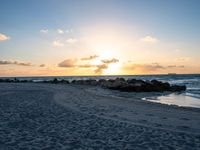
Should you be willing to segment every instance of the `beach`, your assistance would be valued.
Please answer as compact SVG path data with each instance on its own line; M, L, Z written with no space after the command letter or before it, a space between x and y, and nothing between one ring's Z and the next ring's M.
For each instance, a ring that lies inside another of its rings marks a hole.
M94 90L94 87L82 85L64 84L34 83L0 83L0 149L5 150L31 149L40 150L59 149L57 150L74 149L85 149L89 150L106 149L120 150L124 149L128 150L137 149L195 149L200 149L200 109L165 105L141 100L141 93L136 93L134 97L125 98L101 93L109 89L101 90L103 89Z

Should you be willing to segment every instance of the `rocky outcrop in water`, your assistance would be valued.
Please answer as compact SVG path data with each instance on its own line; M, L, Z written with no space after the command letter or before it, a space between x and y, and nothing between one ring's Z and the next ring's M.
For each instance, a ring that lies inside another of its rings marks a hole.
M70 82L67 80L59 80L56 78L52 79L54 80L42 81L40 82L45 83L51 83L56 84L60 83L67 84L74 84L85 85L98 86L114 90L118 90L124 92L163 92L168 91L175 92L184 91L186 90L186 86L175 85L171 85L167 82L163 82L156 80L147 81L134 79L130 79L126 80L123 78L110 79L106 80L107 79L93 80L92 79L86 80L74 80ZM13 83L26 82L34 82L30 80L19 80L15 78L16 79L0 79L0 82L9 82Z
M167 82L162 82L157 80L147 81L132 79L126 80L123 78L118 78L114 79L108 79L110 80L100 79L99 81L93 80L74 80L70 83L74 84L87 85L99 86L110 89L114 90L118 90L124 92L163 92L168 91L175 92L182 91L186 90L186 86L175 85L171 85Z

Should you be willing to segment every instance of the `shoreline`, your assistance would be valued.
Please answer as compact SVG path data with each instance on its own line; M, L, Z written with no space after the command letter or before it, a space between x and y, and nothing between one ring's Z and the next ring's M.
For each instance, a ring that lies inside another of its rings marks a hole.
M140 100L136 97L131 99L113 97L102 95L97 92L90 91L91 86L81 85L61 84L27 83L0 83L0 105L3 116L1 116L0 133L0 146L5 149L34 147L36 149L47 147L51 149L76 149L80 148L85 149L97 149L101 147L103 149L130 149L136 148L141 149L151 148L156 149L169 148L194 149L200 148L200 108L190 108L171 106ZM38 146L38 140L41 141Z

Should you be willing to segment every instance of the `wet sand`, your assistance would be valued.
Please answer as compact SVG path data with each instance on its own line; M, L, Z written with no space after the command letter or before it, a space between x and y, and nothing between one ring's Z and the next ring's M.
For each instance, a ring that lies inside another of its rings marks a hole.
M140 100L137 94L132 98L123 98L106 96L92 90L90 86L70 85L49 84L31 83L0 83L0 149L4 150L25 149L45 150L54 149L62 150L67 149L96 149L114 149L112 150L133 149L200 149L200 109L190 108L185 108L154 103Z

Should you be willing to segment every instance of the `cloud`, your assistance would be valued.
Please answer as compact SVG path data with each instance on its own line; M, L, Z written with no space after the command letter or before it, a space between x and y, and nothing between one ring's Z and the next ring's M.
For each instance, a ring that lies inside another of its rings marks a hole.
M59 67L66 67L64 68L76 67L76 64L77 60L75 59L67 59L58 64Z
M40 67L45 67L45 64L41 64L41 65L38 66Z
M4 34L0 33L0 41L3 41L11 39L9 38L11 37L9 37Z
M126 64L125 69L132 70L138 70L148 72L149 70L149 72L158 70L163 69L165 69L165 67L160 65L157 63L153 63L149 64L133 64L127 65Z
M108 64L103 64L95 66L98 68L96 70L95 68L95 73L98 74L102 74L103 70L108 68Z
M73 29L69 29L64 32L68 33L73 33Z
M41 29L40 32L43 33L48 33L50 31L47 29Z
M179 57L175 59L176 61L181 62L186 62L190 60L192 58L188 57Z
M97 74L101 74L103 71L103 70L108 68L109 66L109 64L114 63L120 62L119 61L119 60L115 58L108 60L102 60L102 64L95 65L91 64L78 64L81 63L77 61L79 61L79 59L67 59L62 62L58 64L58 67L72 68L72 67L77 68L93 68L95 73ZM89 60L94 59L100 56L94 55L90 55L92 56L81 58L80 60Z
M92 55L88 57L84 57L80 59L82 60L90 60L95 59L99 57L98 55Z
M158 42L158 39L154 37L150 36L146 36L140 39L142 42L143 42L151 44L154 44Z
M1 61L0 59L0 65L13 65L26 66L32 66L32 64L30 63L21 62L17 61Z
M78 40L75 38L68 38L66 41L67 43L72 44L77 42Z
M83 68L89 68L96 67L96 65L86 64L82 65L78 65L78 67Z
M96 65L88 64L80 64L82 65L77 64L77 61L79 60L75 59L67 59L57 65L60 67L63 67L68 68L72 67L83 68L89 68L96 67Z
M101 60L102 62L107 64L119 62L119 60L114 58L113 59L107 60Z
M114 63L120 62L119 61L119 60L115 58L108 60L101 60L103 63L104 64L96 65L97 69L96 68L95 73L100 74L104 71L103 70L107 69L109 66L109 64Z
M64 34L64 31L61 29L57 29L57 33L62 34Z
M159 64L159 63L142 64L133 64L127 63L129 64L124 64L124 68L125 70L129 70L143 72L147 73L150 72L165 70L165 71L169 71L169 69L178 69L185 68L185 66L183 65L167 65L169 66L164 65L164 66Z
M60 40L56 40L54 41L53 42L53 46L59 47L63 47L64 46L64 42L63 44Z
M170 65L166 67L171 68L184 68L186 66L182 65L179 66L175 65Z

